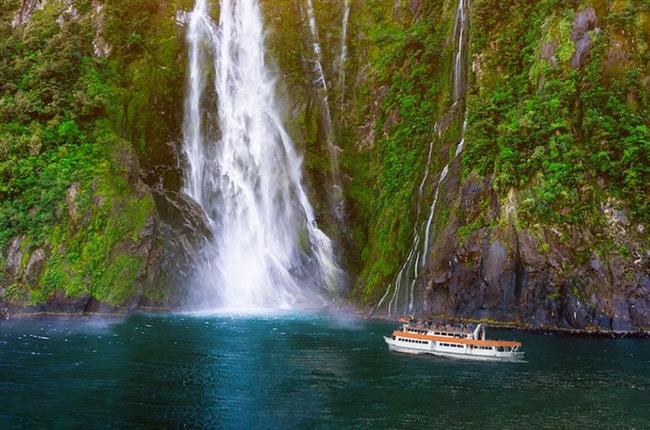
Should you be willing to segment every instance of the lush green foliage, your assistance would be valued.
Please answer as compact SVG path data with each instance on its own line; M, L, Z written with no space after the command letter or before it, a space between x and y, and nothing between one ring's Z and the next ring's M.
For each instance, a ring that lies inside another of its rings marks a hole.
M350 197L365 215L366 233L356 233L366 243L361 257L365 264L361 277L363 300L375 298L387 282L391 282L410 245L415 214L413 210L417 184L421 177L429 143L434 138L433 125L448 102L448 81L451 50L447 43L451 19L444 19L439 12L443 10L446 18L453 14L453 6L445 10L442 2L426 2L419 13L431 19L412 20L408 7L401 10L404 19L396 20L394 11L377 2L364 2L363 16L372 17L361 31L367 38L362 44L367 46L371 69L361 85L357 102L360 107L359 117L365 120L373 116L374 140L371 148L350 146L345 166L353 178L348 191ZM440 168L446 160L431 168ZM372 111L379 101L379 110Z
M17 303L41 303L57 292L70 296L91 295L100 300L116 304L122 303L128 295L144 264L131 248L154 208L151 198L133 191L133 156L129 144L119 137L114 125L121 108L115 64L93 55L93 39L95 32L90 1L76 1L77 17L68 16L66 2L53 1L34 13L29 22L14 30L10 25L18 4L14 1L3 1L0 25L0 196L0 247L4 255L10 238L21 237L21 249L25 260L37 248L44 249L48 257L41 279L29 280L29 291L24 280L16 279L8 286L7 297Z
M38 288L31 292L30 302L41 302L58 290L72 296L90 295L107 303L120 304L130 296L136 279L142 269L142 261L129 249L139 243L139 236L153 209L153 200L147 196L136 198L129 196L132 191L126 179L125 166L120 169L121 160L103 160L96 167L96 180L80 190L75 200L74 209L68 222L56 225L49 239L53 256L50 260ZM126 142L121 143L122 149L116 150L120 143L101 140L101 144L110 146L118 153L131 151Z
M65 22L60 29L53 17L61 11L52 4L36 16L23 35L11 35L8 13L3 22L3 35L0 50L2 93L0 100L0 173L2 180L0 191L0 248L4 248L11 237L28 233L34 244L39 245L45 241L56 217L56 212L64 203L63 197L71 182L90 179L93 174L93 164L98 156L98 148L89 142L89 134L93 133L93 127L83 123L90 116L103 114L106 91L92 58L83 55L83 46L90 43L88 36L83 34L78 22Z
M484 72L479 74L469 101L470 115L467 152L464 159L466 172L475 169L481 173L494 175L496 188L504 197L511 188L523 190L522 212L531 222L578 223L601 220L600 206L609 197L614 196L625 202L638 220L650 220L650 210L647 185L650 181L650 130L648 126L648 84L641 68L647 66L649 55L639 17L648 16L648 7L638 2L623 2L617 6L597 5L601 30L588 33L594 44L590 56L577 71L570 64L575 48L571 35L576 10L583 10L584 4L568 9L564 1L522 2L500 9L498 2L484 0L473 3L472 52L481 52Z
M467 106L469 117L462 163L466 181L490 181L502 203L514 189L518 221L530 224L572 224L587 228L604 224L602 208L605 204L628 208L632 218L642 222L650 219L648 185L650 181L648 111L649 10L643 2L526 1L475 0L471 5L469 66L471 70ZM392 8L369 0L358 14L359 52L362 74L355 100L358 135L348 136L344 163L352 178L347 191L362 221L355 220L354 238L365 245L361 258L363 266L357 292L363 300L377 299L394 277L411 243L415 187L423 169L427 143L432 137L433 125L449 103L450 32L456 2L423 2L414 18L408 8ZM572 37L574 16L591 4L596 10L598 29L590 28L591 51L577 70L570 66L576 47ZM454 149L460 125L457 118L435 144L431 175L435 176L447 161L444 151ZM490 202L484 201L476 219L466 219L457 232L461 241L476 229L487 226L485 215ZM441 231L455 207L441 207L434 219L434 231ZM374 125L369 133L368 120Z
M8 295L18 301L40 302L61 291L70 295L91 295L114 304L126 301L143 266L133 248L154 207L149 196L134 184L131 148L136 149L145 168L173 164L166 147L180 134L185 64L183 32L176 20L176 12L190 9L192 0L104 1L102 33L112 52L106 59L92 55L97 28L90 0L76 0L77 18L66 17L67 1L51 0L24 25L14 29L10 25L20 0L0 0L0 265L6 257L7 243L14 237L22 237L23 267L34 248L46 249L49 256L43 275L29 290L20 282L9 287ZM463 164L465 178L490 179L502 202L512 189L518 194L518 219L530 223L587 225L603 221L601 206L613 196L617 206L628 207L634 220L650 220L648 185L650 181L650 132L648 122L648 81L650 12L645 1L472 0L469 117ZM415 222L414 199L435 122L450 104L451 29L456 1L389 2L385 0L353 1L353 19L350 26L347 90L337 89L334 66L339 50L340 7L316 0L326 73L330 79L330 105L337 128L350 218L350 243L360 247L354 269L361 271L357 297L366 302L376 298L395 275L406 255ZM297 1L275 0L261 3L269 29L268 45L280 75L278 88L287 90L292 101L286 109L292 135L305 144L306 164L319 214L325 213L325 179L329 166L313 99L303 27ZM599 30L591 29L592 53L578 70L570 66L575 47L571 37L574 16L589 3L596 8ZM456 118L442 138L435 141L430 179L432 183L457 142L460 125ZM458 229L461 240L485 224L481 214ZM442 228L456 208L441 208L434 221L434 229ZM433 184L426 187L425 204L430 203Z

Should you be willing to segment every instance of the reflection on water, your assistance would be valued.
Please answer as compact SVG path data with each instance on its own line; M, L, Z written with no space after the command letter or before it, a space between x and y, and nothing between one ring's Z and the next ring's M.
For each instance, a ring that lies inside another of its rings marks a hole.
M472 363L428 357L408 357L387 352L381 335L391 332L393 325L382 321L361 321L309 316L206 317L185 315L181 316L135 316L123 322L0 321L0 428L70 427L213 428L462 428L472 426L492 428L519 427L576 428L647 427L650 417L650 342L640 339L608 340L535 335L519 332L489 332L495 337L514 337L524 341L527 363Z

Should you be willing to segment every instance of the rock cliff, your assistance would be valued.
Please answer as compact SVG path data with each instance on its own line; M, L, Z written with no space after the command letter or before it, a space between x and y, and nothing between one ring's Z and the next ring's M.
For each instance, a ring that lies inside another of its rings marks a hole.
M320 225L337 241L341 261L349 273L349 300L380 315L414 313L445 318L483 320L536 328L620 331L648 330L650 326L649 131L648 122L650 11L644 1L565 1L421 0L261 0L267 28L268 62L274 65L287 105L283 107L288 129L304 156L304 167ZM180 134L186 66L185 24L192 1L5 0L0 15L0 172L4 177L0 195L0 265L6 268L0 282L0 312L44 311L77 313L185 306L191 293L188 277L210 232L200 208L181 192Z

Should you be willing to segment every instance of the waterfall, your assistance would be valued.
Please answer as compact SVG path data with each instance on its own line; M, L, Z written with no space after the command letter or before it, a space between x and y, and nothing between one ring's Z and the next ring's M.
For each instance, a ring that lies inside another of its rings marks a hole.
M456 46L456 50L454 58L453 77L453 102L455 106L458 103L465 97L466 75L466 70L463 68L465 49L468 43L468 0L459 0L456 12L454 26L454 37Z
M425 228L425 238L422 249L422 255L423 265L426 258L426 253L429 248L430 235L431 231L431 227L434 216L439 194L441 184L448 174L449 165L447 163L444 167L441 173L438 181L436 187L432 204L430 209Z
M466 72L463 66L464 60L464 52L468 43L468 0L459 0L458 6L455 17L454 31L455 45L456 49L454 57L454 65L452 78L453 92L453 103L452 108L465 101L466 81ZM422 259L424 264L429 247L430 230L435 211L439 193L440 185L448 173L449 166L452 160L445 165L440 176L435 192L433 201L425 229L425 239L422 250ZM456 147L454 158L458 157L462 152L465 141L465 133L467 125L467 118L465 117L461 130L460 140Z
M345 93L345 84L346 86L345 77L346 79L345 70L345 65L347 57L347 45L348 31L350 12L350 0L344 0L344 7L341 28L341 33L339 55L336 69L338 73L338 86L339 98L343 100Z
M183 147L187 161L184 173L184 191L197 201L207 213L215 239L204 250L205 260L196 272L199 306L233 309L285 308L322 302L324 289L333 290L338 287L340 272L335 262L331 241L317 226L314 212L302 183L302 162L283 124L276 100L274 77L265 60L264 28L258 0L221 0L219 22L215 23L210 16L208 0L197 0L190 17L187 39L189 48L188 77L183 134Z
M317 87L321 88L327 92L327 83L322 65L322 52L316 18L312 0L306 0L306 7L307 19L311 40L311 45L314 57L312 60L316 74L316 79L314 83Z
M340 149L336 144L333 125L329 103L327 79L322 64L322 52L315 12L312 0L306 0L305 5L306 12L301 9L305 15L309 30L311 48L313 57L310 62L313 66L313 70L315 75L313 82L316 88L316 94L319 106L320 120L323 133L323 137L326 143L330 165L330 178L331 182L330 186L329 195L330 205L339 224L343 228L345 221L345 209L343 189L340 179L339 156Z
M423 198L424 186L428 180L433 146L433 140L430 141L427 160L423 177L417 192L416 215L416 224L409 254L400 269L393 285L389 284L382 298L376 308L380 308L392 287L393 293L387 307L388 317L399 311L400 299L403 295L404 312L409 313L413 312L415 286L420 270L425 266L430 248L431 230L437 206L441 186L448 174L451 162L461 154L464 147L467 123L466 112L465 117L461 130L460 140L456 147L454 158L443 167L436 185L431 205L426 220L421 227L422 234L417 226L421 215L421 202ZM453 64L451 80L452 84L452 101L451 112L462 104L464 108L467 80L467 72L464 66L467 47L469 40L469 0L459 0L454 18L454 26L453 30L454 48ZM434 134L439 139L442 134L442 125L440 121L434 126ZM420 240L423 234L424 240ZM405 282L408 288L404 288Z

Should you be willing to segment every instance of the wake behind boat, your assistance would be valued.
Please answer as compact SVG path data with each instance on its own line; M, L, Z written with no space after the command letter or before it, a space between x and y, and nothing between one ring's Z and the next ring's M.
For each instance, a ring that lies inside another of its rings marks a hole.
M486 361L522 361L524 353L518 349L522 347L521 341L486 340L486 333L484 324L479 324L475 327L454 325L444 325L412 320L401 320L403 323L400 329L394 331L390 337L383 337L390 351L412 354L430 354L450 358Z

